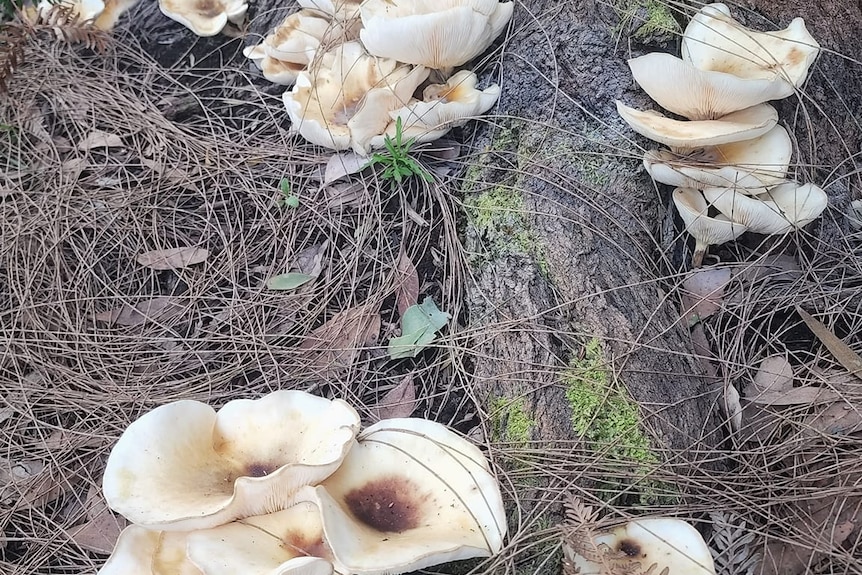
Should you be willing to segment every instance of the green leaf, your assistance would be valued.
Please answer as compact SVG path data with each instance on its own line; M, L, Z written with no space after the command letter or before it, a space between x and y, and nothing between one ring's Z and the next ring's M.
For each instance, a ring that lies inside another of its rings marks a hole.
M314 276L301 273L292 272L274 276L268 279L266 284L267 288L274 290L291 290L299 287L314 279Z
M437 331L445 326L451 317L448 313L440 311L431 297L426 297L421 304L410 306L404 313L401 319L402 336L391 338L386 349L391 359L414 357L432 342L437 335Z
M294 195L293 195L286 197L284 200L284 204L289 207L293 208L297 208L298 207L300 202L298 197Z

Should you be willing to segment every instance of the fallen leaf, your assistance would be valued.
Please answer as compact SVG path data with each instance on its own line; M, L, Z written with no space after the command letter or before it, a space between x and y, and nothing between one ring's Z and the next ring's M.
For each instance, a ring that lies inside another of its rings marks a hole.
M305 284L314 279L314 277L306 274L290 272L291 273L282 274L274 276L268 279L266 283L266 288L274 290L290 290L295 289Z
M399 315L403 316L407 309L417 303L419 294L419 281L418 274L413 264L403 248L400 253L395 267L398 273L397 282L396 301Z
M797 305L796 310L805 323L830 352L841 365L858 378L862 380L862 358L832 332L822 323Z
M181 269L186 267L204 262L209 256L208 250L202 248L192 247L178 247L161 250L154 250L143 253L137 257L137 262L141 265L156 270L164 270Z
M834 435L848 435L862 430L862 412L857 408L844 401L838 401L813 414L808 415L802 422L804 436L813 437L823 434Z
M367 202L369 198L368 192L364 183L360 181L334 184L324 187L324 193L326 200L326 209L333 210L343 206L354 207L358 207Z
M724 387L724 403L723 408L732 432L736 432L740 430L742 426L742 409L740 401L740 395L735 386L731 383L727 383Z
M682 316L692 325L709 317L721 309L726 286L731 278L731 269L727 267L714 267L694 270L690 272L682 283L680 290L683 310Z
M445 139L441 139L430 144L421 150L423 156L440 161L453 161L459 159L461 152L461 148L460 144L453 140Z
M128 525L128 521L124 518L111 512L99 488L95 485L90 485L84 505L88 521L71 529L70 536L75 543L83 549L107 555L111 553L122 530Z
M77 148L79 150L84 151L96 148L109 147L121 147L124 145L121 138L117 135L97 130L95 130L78 143Z
M185 309L178 299L170 296L158 296L147 300L144 300L134 305L125 305L115 309L96 313L94 319L112 324L128 326L136 326L141 325L148 321L165 321L182 313Z
M322 243L314 245L304 249L296 254L290 269L316 278L322 270L323 266L323 259L330 243L328 239Z
M753 396L766 392L783 392L793 388L793 369L786 357L775 355L763 359L760 364L751 385L746 385L744 390L747 397Z
M445 326L451 317L448 313L440 311L430 297L426 297L420 305L411 306L401 317L401 327L402 335L390 339L387 350L391 359L414 357L432 342L438 330Z
M784 391L776 392L765 392L747 398L755 403L763 405L784 406L789 405L810 404L825 403L834 401L840 398L840 395L830 390L821 387L809 386L803 386Z
M407 375L393 388L382 397L375 406L370 407L371 416L377 421L384 419L397 418L405 418L410 416L416 408L416 399L415 386L413 382L413 373Z
M336 314L328 321L305 336L298 349L303 352L299 358L309 369L320 372L322 376L336 374L352 366L362 349L374 343L379 333L381 321L377 308L368 303L348 309Z
M361 171L368 165L369 161L368 157L360 156L353 152L341 152L332 155L326 165L322 186L326 186L344 177Z
M43 462L36 460L13 461L0 458L0 506L6 509L15 507L19 509L28 508L40 509L61 496L65 491L62 485L51 475Z
M741 400L742 411L741 416L742 424L737 436L741 442L753 442L762 445L772 444L774 437L778 436L780 426L786 419L780 416L775 409L762 406L746 400Z

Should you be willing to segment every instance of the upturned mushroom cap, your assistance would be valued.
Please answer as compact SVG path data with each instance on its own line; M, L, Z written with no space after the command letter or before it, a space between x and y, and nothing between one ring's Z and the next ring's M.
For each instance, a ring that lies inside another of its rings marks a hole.
M267 56L282 61L306 66L311 63L323 39L334 26L330 21L319 12L313 10L303 9L288 16L264 38L263 47Z
M777 111L766 103L732 113L715 120L680 121L672 119L653 111L642 111L631 108L617 100L617 111L633 130L648 138L672 147L688 149L725 144L759 137L767 132L777 124Z
M700 70L690 63L669 54L655 52L628 60L634 79L652 99L665 109L693 120L712 120L771 100L784 98L793 94L793 87L779 78L767 79L746 79L722 72Z
M489 556L501 549L506 528L503 506L498 484L481 452L473 445L442 425L422 419L387 419L373 425L364 431L338 471L319 486L304 488L300 496L316 502L320 509L325 537L334 555L336 572L358 575L398 574L453 560Z
M436 69L446 70L465 63L485 51L503 30L513 14L514 2L501 3L497 0L364 0L360 9L363 27L360 33L361 40L371 54Z
M715 568L709 549L696 529L684 521L676 519L663 518L635 520L594 538L595 545L606 549L615 557L614 564L620 566L620 570L627 568L633 568L638 564L637 572L674 575L715 575ZM580 575L601 575L607 572L601 564L587 559L580 555L567 552L567 558L578 570Z
M294 84L299 73L306 69L306 65L282 61L269 56L267 54L263 44L246 47L243 51L244 56L252 60L262 72L264 77L271 82L282 85L290 85Z
M371 142L372 149L383 147L386 135L394 137L396 133L396 119L400 117L402 122L402 135L403 139L414 138L416 142L429 142L438 139L447 133L451 128L464 125L467 121L486 112L497 102L501 91L498 85L493 85L481 91L476 88L477 79L476 74L468 70L462 70L453 75L445 84L433 84L425 88L423 95L423 101L415 100L410 104L390 113L392 120L383 135L373 138Z
M370 56L359 42L347 42L324 54L314 66L299 75L292 90L282 96L294 130L310 142L337 150L352 148L357 154L366 155L370 149L371 139L385 131L390 121L390 112L409 102L414 91L427 77L430 71L425 68L400 65L397 61Z
M191 561L206 575L234 575L239 572L245 575L326 575L332 574L331 552L323 540L323 532L318 508L310 502L303 502L283 511L261 516L251 517L211 529L192 532L188 536L187 552Z
M705 188L703 193L706 200L728 218L747 227L749 231L764 234L782 234L809 223L821 214L827 204L827 196L823 190L811 184L800 185L794 182L789 182L772 188L766 193L755 198L749 197L727 188Z
M748 230L745 226L730 220L724 214L713 217L708 216L709 206L703 194L698 190L686 188L676 188L673 193L673 201L686 227L686 231L694 238L696 243L692 261L694 267L699 267L709 246L721 244L735 239Z
M109 456L103 479L103 491L109 507L133 522L146 527L168 530L187 530L213 527L236 519L278 511L294 504L292 497L300 486L319 483L335 471L352 445L360 424L357 412L343 401L326 399L298 391L277 391L257 400L237 400L229 402L217 412L205 404L187 399L156 408L131 424L122 435Z
M667 150L648 150L644 156L644 166L656 181L677 187L701 189L708 187L732 187L745 194L754 195L765 193L767 187L783 181L788 169L792 153L792 142L784 127L777 126L759 138L677 153Z
M159 0L159 8L167 17L187 27L197 35L203 37L213 36L222 31L228 22L241 23L249 7L245 0Z
M773 80L779 78L796 87L801 86L807 76L809 68L819 53L819 43L808 33L803 18L795 18L787 28L778 31L760 32L748 29L733 19L727 6L720 3L705 5L690 22L684 33L682 43L682 58L700 69L723 72L744 78Z
M97 575L203 575L201 571L191 562L186 553L187 532L175 532L153 531L136 525L129 525L121 533L109 558Z

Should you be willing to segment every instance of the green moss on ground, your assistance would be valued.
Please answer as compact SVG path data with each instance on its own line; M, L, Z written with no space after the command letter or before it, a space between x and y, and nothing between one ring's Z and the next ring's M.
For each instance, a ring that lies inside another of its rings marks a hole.
M493 441L511 443L524 448L531 439L532 431L536 424L529 416L524 399L517 398L513 399L500 397L490 403L491 436Z
M633 37L637 39L645 39L651 36L668 36L682 33L681 27L675 18L672 10L666 0L622 0L616 4L616 9L620 17L620 23L614 31L616 36L624 31L631 31Z

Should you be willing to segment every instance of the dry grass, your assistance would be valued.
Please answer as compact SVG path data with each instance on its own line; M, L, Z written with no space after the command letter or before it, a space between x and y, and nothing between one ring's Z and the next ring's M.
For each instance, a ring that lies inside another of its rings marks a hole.
M262 94L249 78L233 69L162 70L127 38L101 57L51 42L31 42L0 109L4 124L15 128L0 133L3 166L0 183L0 474L10 475L0 497L0 571L17 575L93 573L105 558L75 542L74 529L88 520L88 493L99 484L106 453L127 424L151 407L183 397L220 405L233 398L257 396L275 389L303 389L348 399L363 413L410 372L419 398L416 413L468 431L481 422L470 379L472 331L463 325L467 257L459 237L458 181L445 176L437 184L390 192L368 177L345 197L319 185L326 156L288 136L279 98ZM647 469L652 501L607 504L609 493L580 487L602 481L639 493L645 486L632 481L631 462L611 460L579 445L511 445L484 439L512 509L510 540L502 555L470 566L475 573L543 572L558 562L559 533L546 514L573 493L612 519L643 513L682 516L698 524L715 543L725 541L724 573L736 573L749 555L795 549L807 571L794 565L783 572L862 573L862 446L857 436L810 432L805 419L812 409L804 405L781 411L774 438L765 442L739 442L730 434L722 450L691 454L710 469L669 452L657 452L662 463ZM726 306L703 323L716 383L743 385L766 355L787 354L801 383L824 384L810 368L831 369L836 363L793 314L797 304L815 313L859 352L862 317L862 236L850 236L827 244L802 231L782 244L738 247L740 278L726 296ZM396 331L395 295L402 280L395 266L402 249L419 271L421 290L456 318L436 348L414 361L388 362L382 346ZM307 351L322 326L339 312L366 304L381 315L381 330L372 340L355 341L338 334ZM321 276L309 287L287 293L266 290L265 279L287 270L301 251L328 242ZM140 266L135 258L144 251L192 245L211 251L204 264L160 273ZM685 239L676 232L656 243L655 283L673 294L669 305L676 305L684 269L673 247ZM134 326L110 325L95 315L158 296L170 297L174 311ZM800 268L789 274L753 274L753 250L796 253ZM78 150L77 145L95 130L118 135L123 147ZM277 206L281 179L288 179L301 204L295 209ZM841 395L854 410L860 406L859 393L842 389ZM604 154L638 157L640 149L599 151ZM567 194L585 191L577 182L562 182ZM361 347L359 354L336 353L345 344ZM803 157L799 171L815 163Z

